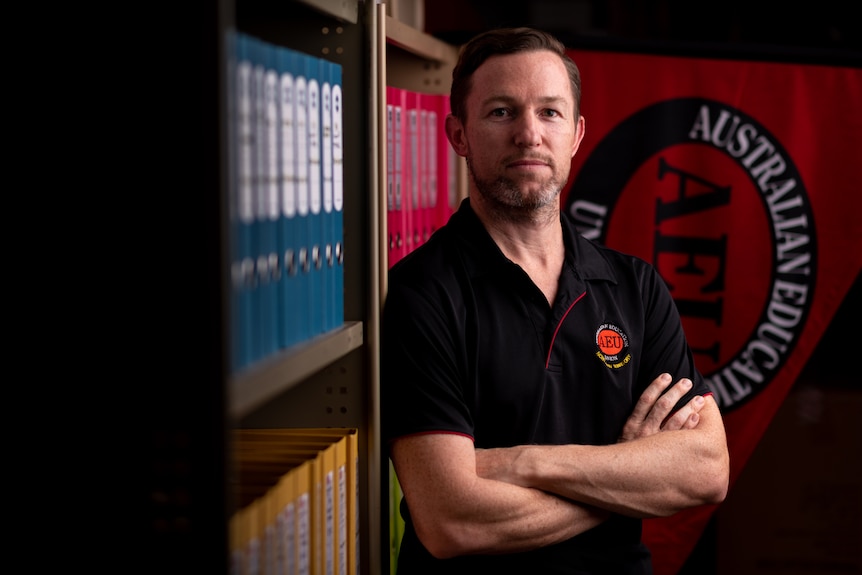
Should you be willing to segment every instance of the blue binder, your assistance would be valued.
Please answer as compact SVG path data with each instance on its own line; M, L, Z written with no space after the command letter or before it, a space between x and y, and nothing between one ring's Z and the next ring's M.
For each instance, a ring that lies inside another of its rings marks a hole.
M344 324L344 232L343 228L344 190L344 144L342 66L333 62L330 66L330 81L332 85L332 136L333 190L333 213L332 236L334 264L333 309L333 318L332 327L337 328Z
M308 80L308 186L309 195L308 230L309 254L309 285L310 337L318 335L323 332L323 284L322 280L323 256L322 237L323 233L322 222L322 187L321 144L322 140L320 63L318 58L309 56L306 60L306 76Z
M323 307L324 317L324 331L333 330L341 324L341 320L337 316L335 297L337 288L336 283L337 268L335 258L336 231L335 214L335 187L334 122L333 81L337 79L334 70L337 64L321 59L321 72L323 79L323 106L321 110L323 118L323 242L325 246L323 264L323 291L325 298Z
M255 269L255 240L254 193L253 180L255 156L254 91L253 73L254 63L254 39L239 32L236 37L235 106L235 131L234 135L236 171L235 190L230 208L233 238L233 259L231 267L232 286L235 292L235 322L232 337L236 337L234 369L239 370L252 363L255 354L254 341L255 290L256 286Z
M322 136L321 151L322 189L321 234L322 257L321 278L322 289L321 294L322 331L328 331L334 327L334 251L333 236L334 232L333 221L333 200L332 107L332 87L330 73L331 63L323 59L319 59L319 66L321 81L321 130Z
M297 173L296 132L296 89L297 57L293 50L286 48L280 48L277 55L279 76L279 144L279 188L281 196L278 240L282 266L282 279L279 292L279 343L281 348L289 347L300 341L298 316L301 300L298 249Z
M257 295L258 309L257 319L258 339L258 358L264 358L278 351L278 329L279 325L278 295L281 272L277 242L279 210L278 175L278 75L276 69L276 47L260 40L257 45L259 51L258 62L255 68L255 77L258 87L257 102L258 152L256 190L256 209L258 241L256 262L258 287Z
M296 97L295 103L296 159L295 167L296 171L297 222L295 238L297 242L296 247L297 269L299 289L299 298L297 302L295 319L297 328L298 341L303 341L312 335L310 302L311 282L309 212L310 195L309 190L309 130L308 75L306 61L311 57L304 54L296 53L297 73L294 80Z

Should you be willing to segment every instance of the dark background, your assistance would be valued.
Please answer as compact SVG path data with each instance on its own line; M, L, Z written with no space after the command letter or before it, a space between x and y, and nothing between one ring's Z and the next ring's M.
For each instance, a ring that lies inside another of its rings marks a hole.
M571 48L598 48L670 53L855 65L862 63L862 17L857 15L862 3L857 0L825 0L802 3L774 0L658 0L647 2L636 0L521 0L506 2L495 0L426 0L424 14L425 31L452 44L461 44L475 33L496 26L533 26L555 34Z

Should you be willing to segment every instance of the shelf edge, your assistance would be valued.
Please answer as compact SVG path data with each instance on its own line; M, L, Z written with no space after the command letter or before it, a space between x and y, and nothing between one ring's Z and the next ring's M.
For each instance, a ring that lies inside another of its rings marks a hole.
M346 323L341 327L290 348L282 351L241 373L231 377L228 386L230 395L228 403L229 415L234 418L241 418L269 400L301 382L311 375L363 345L363 324L359 321Z
M299 0L299 2L308 6L324 14L352 24L356 24L358 20L358 0Z
M390 16L386 16L385 23L387 41L392 44L419 57L445 63L453 63L457 60L458 52L457 48L421 31L416 30L408 25Z

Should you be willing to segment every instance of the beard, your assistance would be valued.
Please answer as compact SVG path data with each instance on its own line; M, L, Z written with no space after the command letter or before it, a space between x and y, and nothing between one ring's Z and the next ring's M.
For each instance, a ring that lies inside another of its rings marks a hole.
M557 172L555 165L549 158L542 159L550 164L553 176L542 183L537 180L523 180L517 181L503 175L490 178L482 178L475 170L469 155L466 160L469 175L473 182L478 193L494 210L499 215L505 215L507 219L520 219L524 218L535 219L535 216L548 210L555 214L558 210L558 199L562 189L568 179L568 174L561 174ZM538 184L539 188L528 191L523 190L525 186L533 188Z

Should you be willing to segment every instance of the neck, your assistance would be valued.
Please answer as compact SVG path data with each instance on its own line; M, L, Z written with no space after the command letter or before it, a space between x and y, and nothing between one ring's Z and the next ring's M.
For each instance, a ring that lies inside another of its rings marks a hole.
M471 197L471 204L475 212L492 238L507 258L521 267L544 294L549 303L553 302L556 294L557 286L565 255L559 209L558 205L554 204L523 214L512 214L510 210L502 214L500 210L489 209L487 205L481 201L475 202Z

